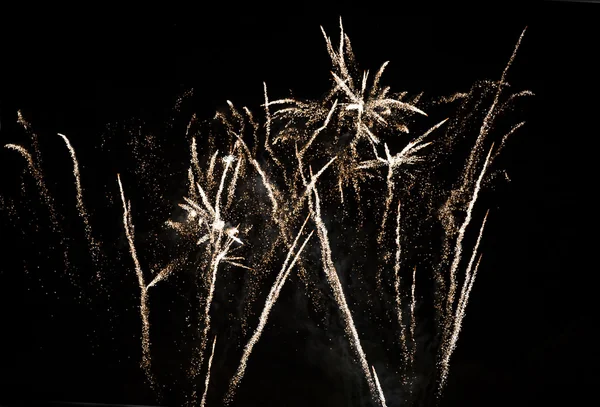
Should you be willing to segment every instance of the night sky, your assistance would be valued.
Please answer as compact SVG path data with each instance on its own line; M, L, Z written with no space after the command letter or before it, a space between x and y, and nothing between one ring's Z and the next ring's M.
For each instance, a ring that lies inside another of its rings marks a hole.
M20 108L39 134L53 192L72 197L71 160L55 133L65 133L76 147L89 200L102 197L104 186L124 167L118 162L109 162L94 153L106 124L137 118L156 123L169 119L169 111L182 91L195 89L184 110L208 119L228 101L260 111L262 84L266 80L271 97L296 96L318 98L329 88L329 62L319 25L337 42L340 14L361 68L375 70L386 60L391 61L383 80L394 89L439 96L469 89L474 81L499 78L524 27L528 28L507 80L517 89L528 89L536 93L522 106L527 124L509 141L502 162L512 181L499 184L490 200L492 206L482 250L485 256L472 293L442 406L544 405L549 402L573 406L595 395L599 357L596 332L598 272L594 243L597 237L595 188L597 88L598 7L592 4L543 2L533 10L473 15L467 10L455 17L440 15L355 16L345 13L304 17L293 11L284 16L232 16L191 13L173 18L118 18L52 21L43 19L3 23L2 76L0 83L0 144L19 142L16 111ZM20 225L9 227L4 213L0 227L0 362L0 404L63 402L157 405L139 367L139 321L135 309L138 292L132 269L113 302L131 308L112 321L97 309L109 305L76 300L79 292L38 259L30 239L18 235ZM282 302L255 351L235 405L288 406L337 406L362 405L348 395L359 380L345 370L347 342L310 324L310 312L293 309L303 290L300 284L285 286ZM23 161L7 150L0 152L0 196L19 189ZM119 200L113 209L103 202L92 216L100 234L122 228ZM215 362L209 405L218 405L233 366ZM36 258L41 268L24 272L23 258ZM73 238L75 256L85 257L81 236ZM157 343L170 334L157 332ZM177 369L164 360L162 369ZM88 184L96 176L98 188Z

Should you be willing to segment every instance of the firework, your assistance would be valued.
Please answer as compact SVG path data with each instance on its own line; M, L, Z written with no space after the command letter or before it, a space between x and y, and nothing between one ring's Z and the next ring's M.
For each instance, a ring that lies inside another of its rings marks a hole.
M435 376L440 396L449 375L451 357L456 347L482 256L479 249L488 215L484 217L475 244L470 248L471 225L478 217L479 200L494 170L495 159L524 121L512 126L500 140L493 139L496 122L517 98L532 94L526 90L504 97L507 75L524 35L524 30L498 82L483 82L483 96L471 90L425 102L423 94L393 93L381 80L390 62L383 63L373 76L359 69L351 45L340 19L340 38L337 47L322 28L331 64L331 87L319 101L287 97L271 100L263 82L264 120L245 107L238 109L228 100L226 109L215 114L207 132L193 115L185 128L184 166L176 181L184 184L174 203L170 197L163 206L175 209L170 216L161 215L158 224L166 226L171 244L149 243L134 232L131 201L127 200L120 173L116 176L122 209L122 230L138 284L141 326L141 365L152 388L158 393L159 385L151 358L150 294L178 279L180 271L195 284L193 313L198 325L188 324L194 337L187 375L191 388L188 395L191 405L206 405L220 317L234 317L226 321L242 331L241 356L222 401L232 403L246 373L250 359L292 270L296 271L317 309L318 300L335 305L358 368L375 404L388 407L381 383L363 343L379 340L379 328L361 318L363 296L370 308L383 303L395 329L388 359L401 361L393 378L401 392L412 393L417 377L420 351L431 347L419 346L417 331L428 329L422 318L438 318L431 337L440 337ZM6 143L5 147L21 154L49 209L54 231L60 229L60 219L42 173L40 148L30 126L19 112L18 121L32 137L32 152L20 145ZM100 263L100 241L94 238L83 196L84 189L75 150L66 136L59 133L71 156L75 188L75 203L93 260ZM443 158L467 157L457 179L438 183L435 176ZM444 230L439 256L424 256L416 240L428 238L426 230L438 227ZM233 301L241 315L217 315L220 295ZM434 301L428 305L422 281L433 280ZM362 285L360 294L345 282L358 276ZM257 308L258 321L250 336L245 332ZM461 139L473 147L468 151L452 151ZM473 251L461 277L464 252ZM220 348L225 347L232 336L219 335ZM140 257L146 261L146 252L153 262L142 270ZM178 99L175 111L180 111L184 97ZM366 293L374 280L378 290ZM468 128L477 129L472 141ZM209 338L214 338L207 358ZM149 165L135 171L149 172Z

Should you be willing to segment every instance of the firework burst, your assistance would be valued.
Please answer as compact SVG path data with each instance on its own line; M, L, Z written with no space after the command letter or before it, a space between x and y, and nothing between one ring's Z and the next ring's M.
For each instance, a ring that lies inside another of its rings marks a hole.
M249 361L273 313L284 284L297 274L314 302L316 314L333 304L365 386L376 404L387 407L385 394L392 382L404 394L411 394L417 380L421 348L418 336L424 326L421 316L439 321L430 336L440 338L434 375L440 395L447 381L452 353L456 347L481 259L480 246L488 216L486 212L473 247L467 237L480 215L476 210L481 193L491 181L492 166L508 140L525 122L514 124L502 138L496 139L495 125L517 98L532 94L526 90L505 97L506 77L521 42L523 32L499 82L483 82L484 92L463 92L426 102L422 94L409 97L407 92L395 93L381 83L388 61L371 76L368 71L360 71L348 37L340 20L340 38L337 47L322 28L331 63L331 87L319 101L287 97L271 100L264 83L264 120L246 107L239 109L231 102L202 128L194 114L185 129L185 164L177 182L185 185L175 203L167 199L172 215L160 217L160 224L170 231L175 253L166 262L146 240L135 233L131 200L127 198L135 183L123 183L120 174L116 174L122 214L120 221L138 285L141 326L141 365L152 388L160 395L160 387L154 369L150 322L150 297L184 272L192 276L198 302L189 308L196 312L197 326L188 325L195 334L186 377L190 384L189 405L208 405L209 382L216 380L213 362L220 360L215 340L219 332L219 350L235 339L245 344L235 358L239 361L222 400L227 404L232 403L245 375L250 374ZM381 328L365 316L364 296L369 307L384 303L390 324L396 327L387 359L399 362L395 376L380 382L367 343L380 340ZM66 135L59 134L71 155L75 187L75 202L94 262L99 263L100 240L95 238L84 201L84 190L75 151ZM44 179L37 140L33 140L35 155L21 145L5 144L6 148L22 155L50 211L53 227L58 230L60 221ZM445 157L468 157L459 176L450 182L436 183L436 171ZM428 238L427 227L444 230L439 254L425 257L413 242ZM221 296L236 304L235 317L228 321L235 334L221 335L215 322L226 317L216 311ZM421 281L432 280L433 303L425 305ZM467 153L451 151L461 138L473 146ZM346 283L355 277L361 282L360 292ZM465 251L473 250L462 276ZM144 255L156 257L147 260L163 266L147 266ZM29 132L31 127L19 114L19 122ZM479 132L469 140L474 122ZM137 171L153 171L150 166ZM183 99L176 103L179 112Z

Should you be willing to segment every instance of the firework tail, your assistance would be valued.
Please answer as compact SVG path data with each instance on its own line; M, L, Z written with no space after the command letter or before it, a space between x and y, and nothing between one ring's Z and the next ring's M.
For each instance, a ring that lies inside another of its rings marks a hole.
M201 401L201 407L205 407L206 401L206 397L208 392L208 388L210 379L211 368L214 355L215 348L217 336L216 338L216 335L213 341L212 349L208 364L207 372L205 380L205 388Z
M246 345L238 368L230 383L228 391L224 399L226 405L230 404L235 395L235 392L241 381L245 372L248 360L254 347L260 338L268 319L271 310L276 301L283 286L291 270L294 266L305 246L312 235L313 232L310 233L294 257L290 265L288 266L291 256L301 234L309 218L307 217L288 252L287 256L281 269L269 293L259 320L259 323L254 333Z
M333 262L327 229L324 224L321 215L319 194L314 183L312 187L313 194L309 194L309 208L310 214L317 227L317 234L320 242L322 263L327 280L334 294L334 298L342 315L345 327L346 334L358 358L372 395L375 399L379 400L379 395L364 352L349 309L343 291L343 289ZM296 154L298 161L298 169L302 177L305 187L309 185L303 173L303 166L301 158L296 149ZM311 178L315 179L311 171Z
M98 266L100 245L93 239L92 229L89 220L87 211L83 201L83 197L79 167L78 161L76 157L75 151L66 135L59 133L58 134L64 141L69 151L73 164L73 173L75 180L77 208L79 212L79 214L83 221L85 234L94 263ZM100 276L99 271L98 269L97 275L98 279Z
M454 252L454 257L450 271L450 283L447 301L447 317L445 327L441 352L442 352L442 357L439 392L440 394L446 381L449 367L444 361L449 360L449 356L452 351L450 347L450 343L452 336L452 326L454 319L452 316L454 305L454 300L456 288L456 272L460 263L462 255L464 236L472 218L472 213L480 191L482 182L486 172L493 149L493 143L486 158L482 169L476 181L472 197L469 203L465 219L458 232Z
M157 390L155 380L151 371L150 338L149 310L148 303L148 291L144 281L143 273L139 262L134 243L133 226L131 220L131 216L128 203L126 200L121 180L119 174L117 174L117 179L120 191L123 207L123 223L129 247L130 254L134 263L135 270L140 290L140 314L142 322L142 360L141 364L148 380L153 389Z

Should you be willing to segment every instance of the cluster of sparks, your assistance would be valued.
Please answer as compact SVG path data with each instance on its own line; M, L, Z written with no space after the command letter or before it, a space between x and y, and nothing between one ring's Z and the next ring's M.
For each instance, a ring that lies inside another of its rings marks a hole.
M378 280L386 270L391 270L398 350L405 365L398 386L410 384L410 372L415 363L417 319L417 275L426 271L413 266L409 270L401 264L405 249L402 244L404 214L412 209L401 200L402 192L419 180L412 170L428 164L427 151L436 145L435 135L446 131L445 137L458 137L456 127L447 128L449 118L434 121L435 125L416 137L410 136L408 123L430 119L421 94L411 97L404 93L394 94L380 82L388 62L382 65L370 81L369 71L359 73L349 39L340 22L340 43L336 48L323 30L327 49L332 61L332 88L322 100L310 101L288 98L270 101L264 84L264 123L260 124L248 108L238 109L229 101L229 113L218 112L214 119L225 131L217 142L212 138L200 157L196 136L190 138L190 164L187 174L188 192L177 205L186 213L181 220L166 220L165 225L190 242L191 251L196 255L196 272L203 287L198 344L188 372L191 381L197 383L202 371L206 374L200 405L206 404L212 362L215 355L216 335L211 335L211 309L216 287L225 267L242 269L249 273L276 273L256 325L248 339L222 402L231 404L241 384L254 348L258 343L289 275L296 268L301 279L310 279L308 245L317 245L319 256L318 260L344 325L344 331L375 402L386 407L386 399L374 366L367 359L336 263L336 254L324 216L329 201L344 211L365 197L360 188L368 180L383 181L385 193L371 200L382 205L375 239L381 251ZM465 217L460 225L453 219L445 219L443 262L432 269L437 283L435 294L441 340L437 366L439 395L445 385L470 295L481 259L479 249L487 216L483 220L463 277L458 275L466 245L465 237L475 216L475 207L493 161L509 136L524 123L519 123L497 144L490 140L490 132L503 107L500 100L507 72L521 41L522 35L499 82L494 82L495 95L481 126L478 136L460 180L438 212L443 217L451 217L452 208L460 207ZM122 223L140 290L139 303L142 326L142 366L152 387L156 388L156 379L153 374L148 296L151 288L162 282L183 266L185 253L148 278L142 269L137 255L131 204L127 199L121 177L116 175L122 206ZM97 261L101 247L94 237L84 202L80 173L75 151L66 135L59 134L67 146L73 162L76 202L93 259ZM254 225L245 223L249 212L262 214L275 233L260 256L252 255L255 264L249 264L247 255L254 245L245 239ZM50 205L52 201L45 186L39 162L23 146L7 143L6 148L16 151L24 157L45 201ZM467 99L472 95L463 92L444 99L447 104ZM397 152L392 151L402 138L409 138ZM198 391L194 388L189 404L196 404ZM206 365L207 343L214 337ZM532 93L521 92L511 96L509 100ZM355 200L349 199L348 188L353 189ZM407 282L411 285L407 295L402 292ZM58 223L55 211L51 209L53 223ZM28 130L28 124L19 116L20 123Z

